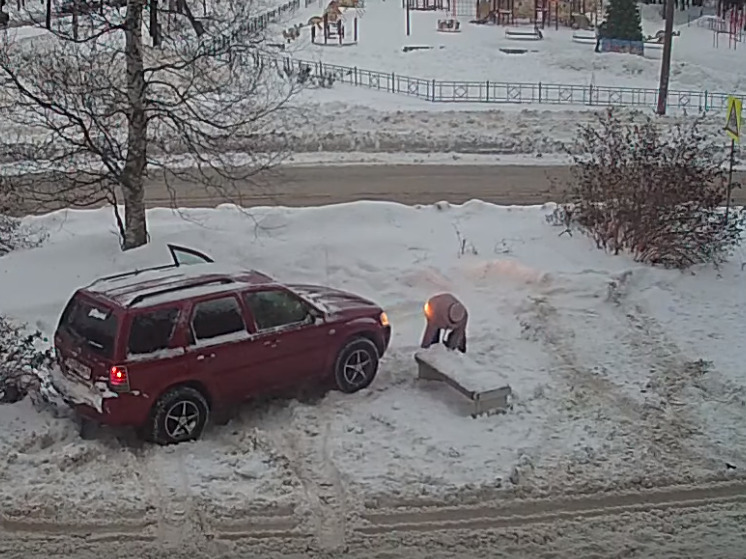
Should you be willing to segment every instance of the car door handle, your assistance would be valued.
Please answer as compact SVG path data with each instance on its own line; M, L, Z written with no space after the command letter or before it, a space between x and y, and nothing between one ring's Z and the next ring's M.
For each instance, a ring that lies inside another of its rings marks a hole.
M208 355L202 354L198 355L197 358L198 361L202 361L209 358L210 359L216 358L214 353L212 353Z

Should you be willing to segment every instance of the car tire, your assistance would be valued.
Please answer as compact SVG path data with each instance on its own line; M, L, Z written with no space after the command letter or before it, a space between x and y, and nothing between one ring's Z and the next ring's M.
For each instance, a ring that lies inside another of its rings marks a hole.
M157 402L152 413L150 427L147 431L148 439L161 445L177 444L183 442L195 440L199 438L209 418L209 406L205 397L196 389L186 386L180 386L166 392Z
M375 344L367 338L359 337L348 342L340 351L335 361L334 368L334 377L336 388L342 392L350 394L368 387L374 379L377 373L379 362L379 351Z

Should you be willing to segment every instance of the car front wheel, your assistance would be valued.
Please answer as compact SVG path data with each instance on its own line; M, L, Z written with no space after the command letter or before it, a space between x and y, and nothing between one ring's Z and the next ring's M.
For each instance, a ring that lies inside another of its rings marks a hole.
M334 377L336 386L342 393L353 393L368 387L374 379L377 373L379 362L379 353L375 344L367 338L360 337L352 340L345 345L339 353L335 362Z
M161 445L174 444L198 439L207 423L209 414L209 406L204 396L196 389L184 385L170 390L159 399L156 405L152 416L149 437L153 442Z

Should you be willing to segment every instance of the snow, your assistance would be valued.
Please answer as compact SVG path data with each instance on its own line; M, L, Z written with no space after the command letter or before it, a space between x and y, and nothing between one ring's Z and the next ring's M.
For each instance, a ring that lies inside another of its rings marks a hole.
M168 290L168 286L161 286L159 290L156 286L145 298L132 303L125 302L124 304L133 307L151 307L174 301L180 300L186 297L197 297L219 293L231 293L250 286L251 284L245 282L235 281L228 283L221 279L213 279L207 284L197 285L173 291L159 292L162 288ZM133 300L141 294L136 292L131 299Z
M28 401L0 407L0 508L10 517L58 519L157 518L184 509L206 511L215 518L236 519L264 506L293 507L312 484L343 483L351 508L369 502L431 498L451 504L510 487L532 494L629 488L693 480L728 478L725 462L746 468L745 379L741 357L744 296L741 257L717 270L703 268L687 274L645 267L599 251L583 236L568 237L546 223L547 207L499 207L473 200L463 205L408 206L368 202L302 209L280 207L245 210L225 205L215 209L149 210L152 244L123 254L119 249L111 210L63 211L26 219L27 224L48 231L50 237L42 247L14 252L0 259L0 311L50 335L71 292L100 276L163 263L169 241L205 252L222 265L261 270L283 282L329 285L374 300L387 312L393 331L391 344L372 387L351 396L332 391L316 402L282 401L248 404L228 427L211 426L200 441L171 448L132 446L122 432L104 429L93 440L80 440L68 415L35 410ZM457 414L455 402L461 396L441 383L417 380L414 358L424 326L422 304L433 292L453 291L470 311L468 358L505 376L514 390L514 409L505 415L471 418ZM459 236L467 240L468 252L460 249Z
M65 376L59 368L55 366L49 372L48 380L55 389L73 404L84 404L92 407L102 413L103 400L109 398L114 398L118 395L110 391L105 387L102 388L98 386L94 389L90 387Z

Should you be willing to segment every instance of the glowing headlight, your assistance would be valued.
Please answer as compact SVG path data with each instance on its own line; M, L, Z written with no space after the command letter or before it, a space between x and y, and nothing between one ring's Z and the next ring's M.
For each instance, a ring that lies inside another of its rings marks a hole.
M387 314L384 312L382 312L379 318L381 325L385 326L389 326L389 320Z

